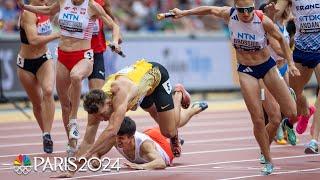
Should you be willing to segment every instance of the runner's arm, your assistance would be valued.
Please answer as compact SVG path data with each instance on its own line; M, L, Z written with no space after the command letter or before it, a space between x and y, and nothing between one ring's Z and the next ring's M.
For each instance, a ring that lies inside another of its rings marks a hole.
M44 45L51 41L60 37L60 34L55 32L50 34L51 35L42 36L38 35L37 30L36 23L37 19L34 13L26 11L27 12L23 12L21 16L21 26L24 27L28 41L31 45L38 45L42 44ZM28 28L25 28L26 27Z
M285 55L282 49L281 48L281 47L278 41L272 37L270 36L268 36L269 43L271 48L275 51L277 55L285 59L284 55L285 57Z
M217 17L221 18L227 21L229 20L230 15L231 7L226 6L222 7L212 6L201 6L192 9L186 10L181 10L177 8L176 8L171 11L175 14L174 18L180 18L185 16L196 15L213 15Z
M150 141L145 141L141 146L141 153L142 157L149 161L148 163L142 164L143 169L164 169L166 168L166 164L164 160L162 158L159 153L156 149L156 147L154 143Z
M299 76L300 74L299 70L296 68L292 57L292 53L289 46L284 37L279 31L277 27L275 25L271 20L271 19L266 16L264 16L262 21L264 29L269 36L270 34L270 36L278 41L281 47L281 48L284 52L284 56L287 61L288 61L289 69L290 72L292 76L296 76L295 75Z
M121 35L120 34L120 29L119 25L117 25L113 19L109 16L99 4L95 2L89 4L94 11L95 11L95 15L103 21L106 25L112 29L112 32L113 44L116 46L117 52L120 52L120 47L118 45L119 40Z
M115 21L115 18L113 14L111 9L111 5L110 0L104 0L104 4L103 8L108 15Z
M36 6L28 5L24 4L23 0L17 0L17 3L19 7L23 9L31 12L36 13L47 15L55 15L60 9L60 5L59 1L57 1L51 5L49 6Z
M91 119L92 120L88 120L84 137L83 141L82 141L78 151L76 152L76 156L79 157L85 153L94 143L94 142L96 135L100 122L100 120L94 119L95 120ZM93 115L88 115L91 116ZM90 119L89 117L88 119Z
M104 149L105 147L109 147L111 143L111 139L115 137L117 134L120 128L122 122L125 116L125 114L127 110L127 94L128 94L125 89L126 88L119 88L119 86L118 85L114 86L112 84L111 89L111 91L114 92L114 96L112 100L113 107L114 111L111 115L109 121L109 123L107 127L101 134L94 144L86 154L86 157L91 157L92 155L97 153Z

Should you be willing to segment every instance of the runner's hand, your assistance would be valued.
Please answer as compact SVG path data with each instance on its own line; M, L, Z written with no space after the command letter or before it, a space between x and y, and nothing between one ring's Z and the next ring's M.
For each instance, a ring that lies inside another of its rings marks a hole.
M132 169L139 170L144 170L143 166L139 164L129 162L125 162L124 165Z
M174 13L175 15L176 16L172 17L176 19L184 17L184 15L183 10L177 9L179 8L173 8L175 9L168 11Z
M119 42L114 42L111 44L115 47L111 49L113 50L111 51L115 51L113 52L119 53L121 50L121 48L119 44L117 43Z
M275 14L280 10L276 9L276 6L274 2L267 4L264 9L264 13L270 18L273 20L275 15Z
M92 167L97 168L99 168L100 162L98 160L94 159L90 161L92 162L91 163ZM96 154L91 157L94 157L100 159L100 157Z
M289 71L291 76L300 76L301 75L299 70L298 70L294 64L290 65L289 66Z

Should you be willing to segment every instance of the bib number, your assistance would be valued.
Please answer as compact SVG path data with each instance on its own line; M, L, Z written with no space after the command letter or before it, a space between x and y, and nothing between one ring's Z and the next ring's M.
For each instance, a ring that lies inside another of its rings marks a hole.
M17 65L22 68L24 67L24 58L22 58L19 54L17 57Z
M161 85L163 86L163 87L168 94L171 94L172 88L170 81L170 79L169 79Z
M93 60L94 54L92 49L89 50L84 53L84 58L89 60Z

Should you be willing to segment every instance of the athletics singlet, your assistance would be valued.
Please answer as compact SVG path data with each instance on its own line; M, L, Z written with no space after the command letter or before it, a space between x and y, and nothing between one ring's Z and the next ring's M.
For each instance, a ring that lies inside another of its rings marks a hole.
M117 77L121 76L125 76L135 84L138 86L138 95L129 101L127 110L134 110L139 106L142 101L144 97L150 95L159 84L161 80L161 73L159 69L160 68L155 67L150 63L145 60L139 60L134 64L130 66L126 67L122 69L116 73L109 76L102 89L106 94L112 97L111 88L111 84L115 81Z
M249 23L245 23L240 21L237 10L236 10L232 8L231 11L230 15L231 14L229 22L230 35L234 48L239 51L248 51L252 52L261 50L267 46L267 40L266 33L263 27L262 23L263 13L260 11L255 10L253 20Z
M93 31L93 28L94 22L90 17L88 12L89 6L89 0L84 0L84 1L81 5L77 6L73 5L74 4L70 0L66 0L64 6L60 7L59 19L59 23L61 30L61 35L80 39L91 39Z
M162 147L148 136L144 134L139 132L135 132L134 136L135 140L135 159L131 159L127 157L125 153L123 152L122 148L115 146L119 153L123 155L127 159L131 162L139 164L147 163L148 161L144 159L140 156L140 150L142 143L146 141L147 140L151 141L156 145L156 149L159 153L164 161L165 161L166 165L168 165L170 164L170 160L168 155L167 155L166 151L162 149Z
M320 0L292 0L293 5L292 6L292 12L295 17L296 32L295 37L295 46L297 49L309 52L320 53Z

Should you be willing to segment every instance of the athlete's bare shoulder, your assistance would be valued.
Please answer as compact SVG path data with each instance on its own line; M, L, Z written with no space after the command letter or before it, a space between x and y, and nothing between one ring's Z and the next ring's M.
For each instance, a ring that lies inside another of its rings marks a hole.
M155 142L153 142L150 140L145 140L141 145L140 150L140 154L141 156L146 155L151 152L155 151L156 150L155 147L156 147L154 143Z

